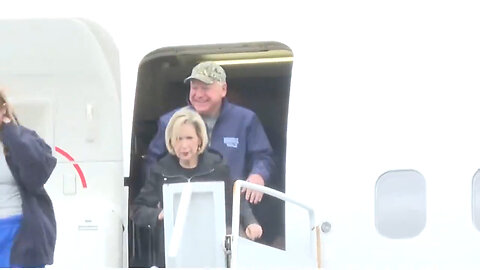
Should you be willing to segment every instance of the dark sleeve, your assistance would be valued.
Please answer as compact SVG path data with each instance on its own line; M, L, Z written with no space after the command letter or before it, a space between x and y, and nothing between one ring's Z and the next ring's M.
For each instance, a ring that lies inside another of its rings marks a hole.
M260 121L256 115L254 115L249 125L247 133L247 156L248 162L252 169L249 174L257 174L261 175L266 183L269 183L271 180L271 175L273 170L274 164L273 157L273 151L270 143L262 125Z
M241 202L240 209L240 222L241 224L245 229L248 225L253 224L259 224L257 220L254 215L249 203L248 202L245 198L246 197L241 195L240 198L240 204Z
M57 159L53 157L51 148L39 137L35 131L26 128L12 123L4 124L2 126L1 136L3 144L7 147L9 159L11 164L14 168L15 173L21 186L30 192L34 193L43 187L56 165Z
M154 168L150 168L149 172L147 174L147 178L144 185L141 190L134 202L133 211L133 219L136 224L140 226L152 226L158 223L158 216L162 210L159 203L162 201L162 188L161 184L158 180L158 174L152 172Z
M221 179L227 179L224 181L225 185L225 205L226 211L227 225L231 225L232 218L233 200L233 188L234 182L230 179L229 175L230 175L228 166L225 164L220 165L216 171L220 171ZM258 223L251 209L250 204L246 201L245 196L240 195L240 222L242 226L246 227L251 224Z

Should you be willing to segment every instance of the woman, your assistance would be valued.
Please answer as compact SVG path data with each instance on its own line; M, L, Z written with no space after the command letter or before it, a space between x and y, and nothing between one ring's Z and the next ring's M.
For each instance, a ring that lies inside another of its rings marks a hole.
M134 220L139 226L152 226L163 220L162 184L167 183L175 183L191 181L224 181L225 185L226 218L227 226L231 227L231 217L233 184L229 177L229 170L219 154L211 152L205 150L208 144L208 138L205 125L200 115L191 109L181 109L174 114L168 123L165 134L167 148L169 153L147 172L147 178L144 186L135 201ZM246 236L252 240L260 238L263 232L261 227L255 218L248 204L242 197L240 221L245 229Z
M43 187L56 165L56 160L52 155L50 147L33 131L19 125L13 115L11 106L7 101L4 91L0 89L0 138L3 155L0 155L0 267L43 267L48 264L52 264L56 237L56 224L51 200Z

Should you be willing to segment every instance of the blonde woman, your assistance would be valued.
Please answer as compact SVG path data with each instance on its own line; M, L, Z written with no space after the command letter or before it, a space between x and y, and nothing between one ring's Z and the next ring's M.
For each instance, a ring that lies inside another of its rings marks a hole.
M206 128L201 116L196 112L187 108L184 108L176 112L169 121L165 132L166 144L169 154L162 158L147 172L146 182L135 201L134 220L140 226L155 225L163 219L162 200L162 184L167 183L174 183L187 182L190 178L190 182L205 181L224 181L225 185L227 227L231 225L231 211L233 186L230 177L229 169L219 154L207 151L208 139ZM263 231L254 216L244 196L241 205L241 215L240 219L248 238L253 240L261 237Z
M51 201L43 186L56 166L56 161L49 146L33 131L19 125L14 117L11 105L7 101L4 90L0 89L0 136L2 152L0 156L0 267L42 267L53 262L53 256L56 239L56 223Z

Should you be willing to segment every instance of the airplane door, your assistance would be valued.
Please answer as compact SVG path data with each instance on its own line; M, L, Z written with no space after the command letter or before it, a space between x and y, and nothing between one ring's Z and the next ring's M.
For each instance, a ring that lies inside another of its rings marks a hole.
M34 19L30 20L0 20L0 35L9 38L2 39L0 46L0 84L10 89L7 94L10 98L18 115L19 122L29 128L36 130L50 146L57 160L57 165L45 187L52 200L57 222L57 238L54 262L54 266L66 267L73 266L90 266L121 267L126 266L123 246L126 240L123 228L126 224L126 212L123 183L120 96L120 83L118 60L118 53L112 40L103 29L94 23L79 19Z

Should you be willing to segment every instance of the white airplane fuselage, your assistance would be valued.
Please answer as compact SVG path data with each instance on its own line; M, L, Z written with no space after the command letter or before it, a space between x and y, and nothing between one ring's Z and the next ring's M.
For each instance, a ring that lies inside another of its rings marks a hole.
M56 263L65 265L72 261L101 266L127 266L126 233L128 196L123 184L123 176L129 176L132 122L139 64L148 53L161 48L274 41L288 46L293 54L286 137L285 193L315 209L317 225L325 225L321 237L321 266L326 269L365 268L479 268L480 262L476 253L480 247L480 184L474 177L480 166L479 88L480 39L475 35L480 30L479 5L467 1L455 2L410 1L399 3L341 1L333 3L269 2L248 1L236 4L219 1L192 3L187 1L126 3L44 3L25 2L7 4L0 26L5 38L0 58L0 84L9 88L20 115L52 145L64 150L74 158L73 162L60 152L56 153L59 163L47 187L54 201L59 222L59 236ZM298 228L298 221L307 218L287 204L285 218L287 247L305 239L304 228ZM90 257L83 257L71 252L77 241ZM416 178L403 186L401 172L412 173ZM401 221L388 214L396 211L403 215ZM86 184L75 167L75 162L82 168ZM34 18L36 30L25 27ZM28 43L43 37L49 39L34 44ZM22 12L26 3L32 7L30 12ZM55 10L48 5L59 4ZM96 230L98 235L88 234Z

